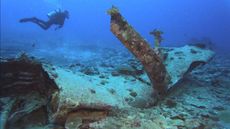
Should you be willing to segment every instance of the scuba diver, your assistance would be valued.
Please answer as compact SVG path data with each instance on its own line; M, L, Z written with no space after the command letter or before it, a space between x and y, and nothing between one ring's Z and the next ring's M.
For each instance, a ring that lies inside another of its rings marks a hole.
M62 28L64 24L65 20L65 19L69 19L69 12L66 10L62 12L60 9L56 9L58 10L55 10L47 14L47 15L49 19L48 21L44 21L39 19L35 17L29 18L24 18L19 21L21 23L27 22L31 22L36 24L40 26L41 28L45 30L49 29L52 25L59 25L54 29L56 30Z

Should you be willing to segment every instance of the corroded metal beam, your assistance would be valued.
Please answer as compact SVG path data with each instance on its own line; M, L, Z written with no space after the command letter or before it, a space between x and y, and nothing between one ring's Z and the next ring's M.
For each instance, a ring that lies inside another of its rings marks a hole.
M128 24L128 23L122 16L117 8L113 6L109 11L108 9L108 13L111 17L111 20L110 25L112 33L128 48L130 52L132 52L135 57L140 60L143 65L146 72L154 88L154 94L156 98L159 98L165 95L167 91L167 84L168 86L170 80L165 67L161 59L159 54L151 48L147 41L146 41L142 38L138 32L136 32L134 28Z

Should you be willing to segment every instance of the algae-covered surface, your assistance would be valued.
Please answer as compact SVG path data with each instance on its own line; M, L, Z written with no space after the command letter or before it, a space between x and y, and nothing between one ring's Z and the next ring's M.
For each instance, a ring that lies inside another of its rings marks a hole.
M82 104L88 105L93 104L97 104L110 105L113 110L107 112L101 111L83 111L70 113L63 126L68 129L83 128L84 119L94 119L87 126L87 128L100 129L131 129L135 128L144 129L161 129L194 128L229 128L229 113L230 107L229 86L230 82L228 79L230 76L230 58L217 54L212 61L202 67L198 67L184 78L184 79L165 99L154 105L152 97L153 89L147 76L143 69L142 65L130 54L125 49L101 48L94 49L86 47L84 51L68 51L68 52L58 50L60 55L64 55L68 58L68 62L64 61L61 56L49 54L49 52L44 52L48 57L40 59L40 55L36 51L29 53L42 62L45 70L49 73L50 77L53 78L60 89L60 94L59 98L60 104L66 104L72 108ZM44 128L51 129L64 127L47 123L39 123L33 122L24 127L28 129L37 129ZM79 55L71 57L69 53ZM1 98L1 104L6 102ZM63 105L59 105L61 111ZM92 58L84 58L84 56L90 57Z

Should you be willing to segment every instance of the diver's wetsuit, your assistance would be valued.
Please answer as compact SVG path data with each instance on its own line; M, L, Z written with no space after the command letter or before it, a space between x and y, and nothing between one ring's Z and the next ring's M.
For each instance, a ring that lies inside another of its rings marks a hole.
M53 24L58 25L60 25L55 29L61 28L64 24L65 20L67 17L65 13L63 12L58 12L53 15L54 16L49 17L49 20L48 21L44 21L39 19L35 17L29 18L24 18L19 21L19 22L23 23L24 22L32 22L38 25L43 29L46 30L52 26Z

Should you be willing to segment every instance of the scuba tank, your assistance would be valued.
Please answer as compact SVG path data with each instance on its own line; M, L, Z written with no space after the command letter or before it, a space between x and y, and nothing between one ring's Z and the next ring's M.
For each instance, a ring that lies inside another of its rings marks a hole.
M58 13L61 12L61 9L57 9L53 11L52 11L47 14L48 18L52 18L54 16Z

